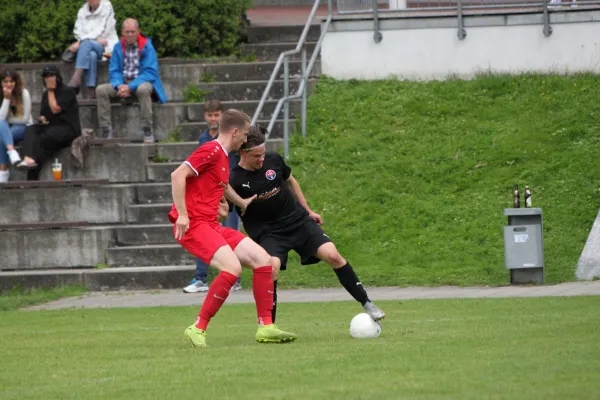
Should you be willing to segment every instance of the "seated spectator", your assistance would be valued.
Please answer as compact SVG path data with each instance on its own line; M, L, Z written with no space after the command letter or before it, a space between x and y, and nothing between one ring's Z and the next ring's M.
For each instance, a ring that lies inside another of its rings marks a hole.
M23 161L16 167L29 170L27 180L38 180L43 163L59 150L70 145L73 140L81 134L78 104L75 92L69 87L63 83L60 72L56 66L51 65L45 67L42 72L42 76L46 90L42 96L39 123L25 127L23 154Z
M141 125L144 143L155 143L153 131L152 102L154 96L161 104L166 102L167 100L159 75L157 55L151 40L140 33L138 22L130 18L123 21L121 41L114 46L109 67L109 77L110 83L99 85L96 89L99 125L105 138L113 138L113 132L111 118L110 98L117 98L126 99L135 94L140 104Z
M21 159L13 144L23 140L26 125L32 125L31 109L32 105L30 94L24 87L19 74L10 70L5 70L0 73L0 80L2 85L0 115L0 183L8 182L10 174L8 168L8 163L15 165L19 163Z
M114 45L119 41L115 27L116 22L112 5L109 0L87 0L78 13L74 28L74 35L77 40L69 47L68 51L77 54L75 70L71 79L68 85L74 88L77 94L84 75L88 98L95 97L95 90L97 77L98 61L101 60L104 54L112 52Z
M217 138L219 131L219 124L223 111L221 103L215 99L206 101L203 108L204 114L204 118L208 126L206 130L199 135L199 144L200 146ZM208 274L209 266L200 259L196 259L196 269L194 277L183 290L186 293L194 293L208 291L209 287L208 282ZM223 226L237 230L239 229L239 218L233 206L229 210L225 219L221 221ZM229 158L230 170L239 163L239 155L235 153L230 153ZM231 290L236 291L242 289L241 278L238 279Z

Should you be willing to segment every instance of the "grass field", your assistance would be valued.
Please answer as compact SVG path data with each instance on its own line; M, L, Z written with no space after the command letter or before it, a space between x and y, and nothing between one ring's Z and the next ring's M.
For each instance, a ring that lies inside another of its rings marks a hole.
M254 309L252 305L226 305L209 327L209 349L192 349L184 339L183 330L194 318L198 308L97 309L30 312L24 311L0 312L0 399L291 399L596 399L600 372L600 297L553 298L380 302L388 314L380 339L357 341L348 336L348 322L361 309L353 302L281 305L279 325L300 334L299 342L283 345L260 345L254 342Z
M308 136L305 140L296 134L291 145L290 164L312 207L325 218L324 228L367 285L501 285L510 281L504 263L502 227L507 224L502 209L512 206L512 185L531 185L533 206L543 208L546 281L550 283L573 280L575 268L600 204L600 187L597 180L600 169L600 128L597 109L600 80L595 75L555 76L524 75L520 76L482 76L470 81L454 80L435 82L373 81L339 81L323 78L309 101ZM299 260L293 256L290 270L281 275L281 286L334 286L338 284L334 274L324 267L295 268Z
M69 296L76 296L81 295L86 292L86 289L82 287L70 286L49 289L31 290L26 291L19 288L14 288L11 291L0 294L0 311L11 311L19 308L46 302Z

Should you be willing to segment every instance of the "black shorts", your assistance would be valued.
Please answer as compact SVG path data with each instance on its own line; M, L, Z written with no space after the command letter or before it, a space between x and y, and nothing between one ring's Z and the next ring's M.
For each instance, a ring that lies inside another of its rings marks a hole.
M285 270L287 266L288 254L289 250L294 250L301 258L301 265L317 264L320 260L315 256L320 246L331 241L321 228L311 217L307 216L299 221L289 226L282 229L267 232L260 237L258 244L266 250L268 254L281 260L281 270Z

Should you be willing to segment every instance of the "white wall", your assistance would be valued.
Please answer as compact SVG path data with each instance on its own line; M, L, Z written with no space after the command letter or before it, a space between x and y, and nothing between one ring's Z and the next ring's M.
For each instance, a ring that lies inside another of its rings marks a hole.
M548 38L543 35L543 25L515 25L466 27L467 37L463 40L458 40L456 27L382 30L383 40L379 43L374 43L372 21L368 30L344 30L345 21L335 21L334 30L326 33L321 52L322 73L340 79L376 79L387 78L392 75L407 79L443 79L452 74L467 78L478 72L487 71L516 73L525 71L554 72L558 73L586 71L600 72L600 22L557 23L552 25L553 32Z

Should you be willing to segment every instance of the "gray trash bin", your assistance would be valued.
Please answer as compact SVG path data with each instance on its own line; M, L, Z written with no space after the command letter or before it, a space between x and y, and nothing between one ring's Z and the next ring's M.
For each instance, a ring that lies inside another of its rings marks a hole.
M510 280L511 284L525 284L532 283L539 284L544 283L544 264L543 241L542 216L542 209L538 208L509 208L504 210L504 215L508 217L508 226L504 226L504 238L505 264L506 268L510 270Z

